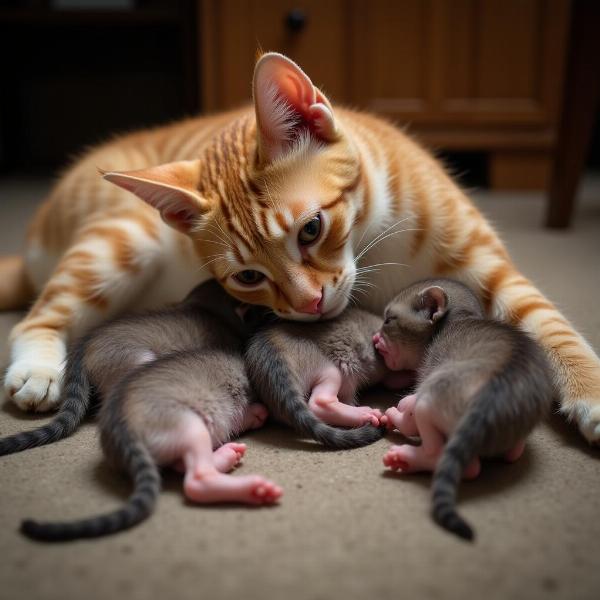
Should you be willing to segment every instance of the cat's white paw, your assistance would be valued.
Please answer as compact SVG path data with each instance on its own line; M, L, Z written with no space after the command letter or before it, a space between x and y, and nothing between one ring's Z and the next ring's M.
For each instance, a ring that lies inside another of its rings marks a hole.
M572 419L576 422L582 434L590 444L600 445L600 402L588 400L578 400L564 411Z
M40 363L27 360L18 360L9 367L5 375L4 386L7 394L20 409L27 411L36 411L41 412L53 410L57 408L60 398L62 368L61 364Z

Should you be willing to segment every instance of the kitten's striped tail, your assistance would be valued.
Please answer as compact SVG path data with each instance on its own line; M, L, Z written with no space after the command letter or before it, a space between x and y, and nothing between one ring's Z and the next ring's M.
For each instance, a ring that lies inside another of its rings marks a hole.
M432 490L432 517L442 527L466 540L474 540L474 532L470 525L457 513L456 504L458 487L464 470L476 455L484 440L486 434L489 408L488 402L494 398L487 397L487 385L483 392L474 402L471 409L463 418L447 443L433 475Z
M249 376L261 401L288 423L299 433L307 436L331 448L340 449L348 449L368 445L380 439L383 435L383 429L367 424L354 429L343 429L331 426L323 422L311 412L298 383L280 353L269 340L267 335L257 334L247 349L246 358Z
M33 539L45 541L66 541L83 538L93 538L115 533L132 527L144 520L153 512L159 495L161 486L159 470L145 446L131 435L122 421L110 435L115 439L122 463L134 482L134 490L123 508L98 516L70 522L59 522L51 523L26 520L22 522L21 532Z
M31 448L49 444L69 436L77 429L87 414L90 403L90 381L83 365L86 345L83 340L75 346L68 356L66 372L64 377L63 400L57 414L50 423L32 430L18 433L0 439L0 456L16 453Z

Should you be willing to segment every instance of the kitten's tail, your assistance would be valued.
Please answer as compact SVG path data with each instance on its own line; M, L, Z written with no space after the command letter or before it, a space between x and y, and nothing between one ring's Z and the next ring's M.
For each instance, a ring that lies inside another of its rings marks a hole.
M93 538L115 533L130 528L144 520L153 512L159 495L161 486L159 470L146 447L130 433L123 421L115 425L115 430L111 431L111 437L116 445L115 451L120 455L120 459L134 482L134 490L123 508L95 517L69 522L59 522L51 523L26 520L21 523L21 532L33 539L44 541L65 541L83 538Z
M32 430L18 433L0 439L0 456L16 453L27 449L52 443L69 436L77 429L87 414L90 403L90 384L88 375L84 367L84 359L86 344L82 341L73 347L72 351L68 355L66 372L64 377L63 400L57 414L50 423Z
M487 430L488 412L485 406L486 402L493 399L480 394L470 410L463 418L447 443L433 475L432 490L432 517L442 527L464 539L469 541L474 539L474 532L470 525L459 515L456 509L457 491L464 470L477 454L477 450L483 442Z
M288 366L266 335L258 334L249 345L246 355L249 376L254 385L260 399L280 417L293 426L300 434L308 436L330 448L347 449L368 445L380 439L383 435L383 429L367 424L354 429L342 429L328 425L315 416L310 410L298 383L291 373Z
M11 256L9 257L0 257L0 311L17 310L25 308L28 303L34 298L34 290L27 276L24 259L19 256Z
M524 332L512 333L512 350L510 359L476 395L469 408L448 440L433 476L432 489L432 516L439 525L467 540L474 540L474 531L455 509L458 486L464 471L470 462L483 451L499 452L524 439L549 410L554 394L550 367L542 349ZM515 406L514 394L521 394L525 403L519 409ZM534 381L535 386L525 384Z

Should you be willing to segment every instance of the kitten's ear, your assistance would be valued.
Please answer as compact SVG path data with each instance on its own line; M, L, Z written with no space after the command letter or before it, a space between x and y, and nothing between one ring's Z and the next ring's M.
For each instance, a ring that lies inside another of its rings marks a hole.
M257 121L259 156L261 163L269 162L284 155L295 136L302 128L307 129L318 139L327 142L332 142L338 140L338 132L331 105L323 93L314 86L309 78L293 61L278 53L265 53L256 63L253 82L253 95Z
M198 187L200 168L198 161L180 161L140 170L117 172L99 171L103 178L133 193L159 211L162 218L167 224L184 233L188 233L197 222L198 218L210 208L208 201L199 194Z
M446 293L440 286L431 286L422 291L419 295L419 305L420 309L425 311L428 320L432 323L434 323L444 316L448 309L448 298Z

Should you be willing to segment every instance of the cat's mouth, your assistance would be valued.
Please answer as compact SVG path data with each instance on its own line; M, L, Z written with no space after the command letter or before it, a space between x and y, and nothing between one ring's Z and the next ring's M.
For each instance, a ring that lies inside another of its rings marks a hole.
M344 308L345 308L345 304L341 304L341 305L335 308L329 310L322 313L321 318L323 320L334 318L343 312Z
M330 306L326 306L326 310L322 311L321 318L323 320L334 318L343 312L346 307L348 303L347 299L344 295L340 295L335 300Z

